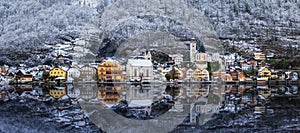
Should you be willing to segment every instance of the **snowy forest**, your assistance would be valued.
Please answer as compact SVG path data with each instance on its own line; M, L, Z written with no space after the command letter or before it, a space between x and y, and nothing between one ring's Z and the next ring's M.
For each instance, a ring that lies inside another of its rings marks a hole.
M99 48L106 48L107 42L111 43L115 48L125 41L134 36L146 31L153 30L149 25L156 27L161 25L170 24L163 21L164 20L172 21L182 18L168 18L168 13L177 11L173 8L180 7L180 5L173 6L172 10L163 9L164 13L153 11L157 15L128 18L128 21L122 19L123 23L116 23L119 25L112 25L118 21L113 19L119 19L117 10L110 9L115 6L117 9L120 5L125 4L123 0L93 0L99 3L96 7L86 5L84 0L0 0L0 50L1 54L0 61L1 64L12 64L20 62L22 60L30 60L35 56L33 51L46 49L44 45L53 45L65 40L71 40L84 37L87 31L91 29L96 30L98 38L101 38L99 42ZM286 43L300 43L299 33L300 23L300 0L201 0L182 0L182 5L185 5L199 14L206 16L211 26L216 33L211 33L219 39L249 40L250 39L254 40L258 39L275 41L282 40ZM197 19L189 18L192 20L198 22L188 26L180 26L180 23L172 22L177 25L173 27L162 27L160 31L164 32L164 30L179 38L199 35L191 30L199 25L209 25L207 24L199 24ZM134 6L131 8L127 8L130 17L132 12L143 10L143 8L135 9ZM31 61L42 63L47 59L39 58ZM127 29L131 27L134 29L124 35L122 30ZM167 5L160 0L157 7ZM139 6L144 4L139 2ZM147 19L147 21L141 20L142 19ZM145 12L153 12L150 10ZM107 16L115 16L110 18ZM169 2L175 2L175 0Z

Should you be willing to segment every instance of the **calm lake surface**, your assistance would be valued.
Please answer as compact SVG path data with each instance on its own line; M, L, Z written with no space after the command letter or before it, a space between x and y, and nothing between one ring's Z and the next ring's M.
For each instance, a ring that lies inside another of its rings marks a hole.
M16 86L2 86L0 94L1 108L0 119L0 131L3 132L104 132L151 132L155 131L160 132L230 132L249 131L274 132L289 132L300 131L300 99L298 90L299 86L257 86L237 85L183 84L171 85L163 84L152 85L106 84L70 84L57 86L55 85L30 85L25 84Z

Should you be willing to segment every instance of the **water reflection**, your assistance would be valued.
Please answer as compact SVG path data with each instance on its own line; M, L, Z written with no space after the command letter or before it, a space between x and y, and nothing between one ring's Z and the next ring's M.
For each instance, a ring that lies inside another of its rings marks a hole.
M229 112L236 113L252 107L254 114L261 115L271 106L275 106L269 102L275 97L299 96L298 86L268 86L234 85L225 85L221 86L205 84L173 85L139 85L117 84L106 85L102 84L69 84L58 86L52 85L46 85L42 86L36 85L23 84L16 86L1 86L0 100L3 101L28 98L40 101L63 101L54 112L56 118L50 121L62 121L70 123L74 122L77 127L79 125L84 126L88 123L83 120L85 117L82 110L78 108L71 108L72 105L78 105L78 103L83 103L87 106L95 105L100 108L85 111L88 116L93 116L97 112L104 114L110 114L113 119L119 115L117 123L122 124L121 120L129 118L136 120L147 120L162 117L167 120L177 119L178 122L185 125L203 125L209 120L214 113L223 112ZM113 112L106 113L102 110L113 110ZM74 115L74 111L80 114ZM66 120L66 117L71 120ZM69 118L70 113L72 117Z

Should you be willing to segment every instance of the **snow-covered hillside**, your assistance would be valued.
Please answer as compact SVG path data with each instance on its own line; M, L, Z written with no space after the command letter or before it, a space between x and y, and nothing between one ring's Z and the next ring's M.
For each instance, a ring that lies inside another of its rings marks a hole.
M30 60L35 52L48 52L44 45L54 45L66 41L71 41L77 38L87 39L91 44L88 45L95 54L100 46L100 54L104 54L114 52L117 48L123 44L128 44L136 38L149 32L156 33L164 32L179 40L194 37L198 38L207 46L212 46L217 47L221 44L223 39L238 40L253 40L257 43L271 42L279 45L291 43L300 43L299 33L300 23L300 0L196 0L171 0L167 1L157 0L150 1L134 0L29 0L0 0L0 64L7 64L16 63ZM166 42L157 40L156 42ZM148 36L144 36L145 40Z

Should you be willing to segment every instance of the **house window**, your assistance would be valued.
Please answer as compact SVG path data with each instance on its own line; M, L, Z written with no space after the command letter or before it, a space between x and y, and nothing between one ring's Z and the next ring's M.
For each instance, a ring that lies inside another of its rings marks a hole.
M137 69L134 69L134 76L137 76Z
M147 77L149 77L149 69L147 69L146 74Z

